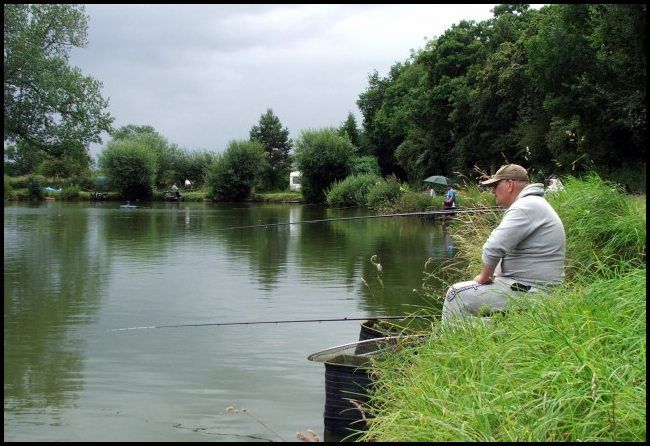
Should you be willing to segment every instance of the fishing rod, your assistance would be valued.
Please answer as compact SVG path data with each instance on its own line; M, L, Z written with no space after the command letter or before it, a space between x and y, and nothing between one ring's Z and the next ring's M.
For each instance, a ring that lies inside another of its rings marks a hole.
M311 223L317 223L333 221L350 220L375 218L396 217L421 215L425 216L429 215L445 215L463 213L484 212L502 208L496 206L494 207L472 208L465 208L453 210L425 211L404 213L384 214L360 216L346 217L330 218L326 219L306 220L290 222L272 223L261 224L242 226L224 228L220 228L217 230L227 230L251 228L276 226Z
M191 327L216 326L250 325L271 324L298 323L330 322L345 321L378 320L398 320L410 318L431 319L431 316L405 315L400 316L374 316L359 318L354 318L346 317L342 318L320 319L285 320L265 321L224 322L218 323L202 323L188 324L166 325L145 326L111 329L107 330L111 332L120 331L134 330L155 329L168 328Z

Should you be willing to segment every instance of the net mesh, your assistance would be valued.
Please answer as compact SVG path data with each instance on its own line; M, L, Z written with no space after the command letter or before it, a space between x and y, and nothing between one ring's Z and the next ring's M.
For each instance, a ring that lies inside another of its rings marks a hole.
M308 356L308 360L316 362L362 366L370 364L370 358L377 358L387 353L394 352L407 345L413 345L429 336L424 334L418 335L407 335L391 336L376 338L335 346L319 352L314 353Z

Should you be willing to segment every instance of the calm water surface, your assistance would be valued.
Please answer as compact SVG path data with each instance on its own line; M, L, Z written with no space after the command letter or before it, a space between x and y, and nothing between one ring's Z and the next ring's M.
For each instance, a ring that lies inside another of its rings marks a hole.
M443 227L417 217L381 218L235 229L231 227L362 215L366 211L301 205L223 205L192 203L156 203L134 210L121 210L118 203L4 204L4 441L297 441L296 433L314 429L323 439L324 365L306 360L311 353L358 340L360 321L172 328L110 331L117 328L202 323L401 315L421 307L437 305L420 293L425 263L431 257L440 261L455 254ZM377 253L384 271L380 273L369 258Z

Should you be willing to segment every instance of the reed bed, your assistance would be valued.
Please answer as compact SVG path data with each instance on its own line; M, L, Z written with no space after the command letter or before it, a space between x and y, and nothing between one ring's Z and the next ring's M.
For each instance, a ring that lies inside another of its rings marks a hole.
M375 365L376 387L369 411L373 418L363 440L402 441L646 441L646 322L645 201L622 194L615 186L593 175L583 179L563 178L566 190L548 198L563 220L567 234L567 282L548 295L531 299L507 314L489 319L477 319L455 326L435 326L426 342L407 348ZM444 288L463 275L473 278L480 262L481 243L501 217L497 214L463 216L453 227L463 262L455 262ZM445 293L443 288L431 293L432 298Z

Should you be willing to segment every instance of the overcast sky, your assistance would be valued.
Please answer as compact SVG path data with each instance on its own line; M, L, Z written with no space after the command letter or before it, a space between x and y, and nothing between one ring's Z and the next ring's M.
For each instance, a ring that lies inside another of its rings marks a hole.
M295 141L303 130L340 125L353 112L360 128L362 121L356 102L367 87L368 75L376 70L384 77L393 64L407 60L411 51L423 48L427 40L439 36L452 25L464 19L479 21L491 18L492 4L450 5L129 5L88 4L85 11L89 17L88 46L71 51L71 64L103 83L103 96L108 99L115 128L128 124L151 125L170 142L189 150L223 151L231 140L248 139L251 127L259 122L260 115L271 108ZM103 145L92 145L91 154L95 157Z

